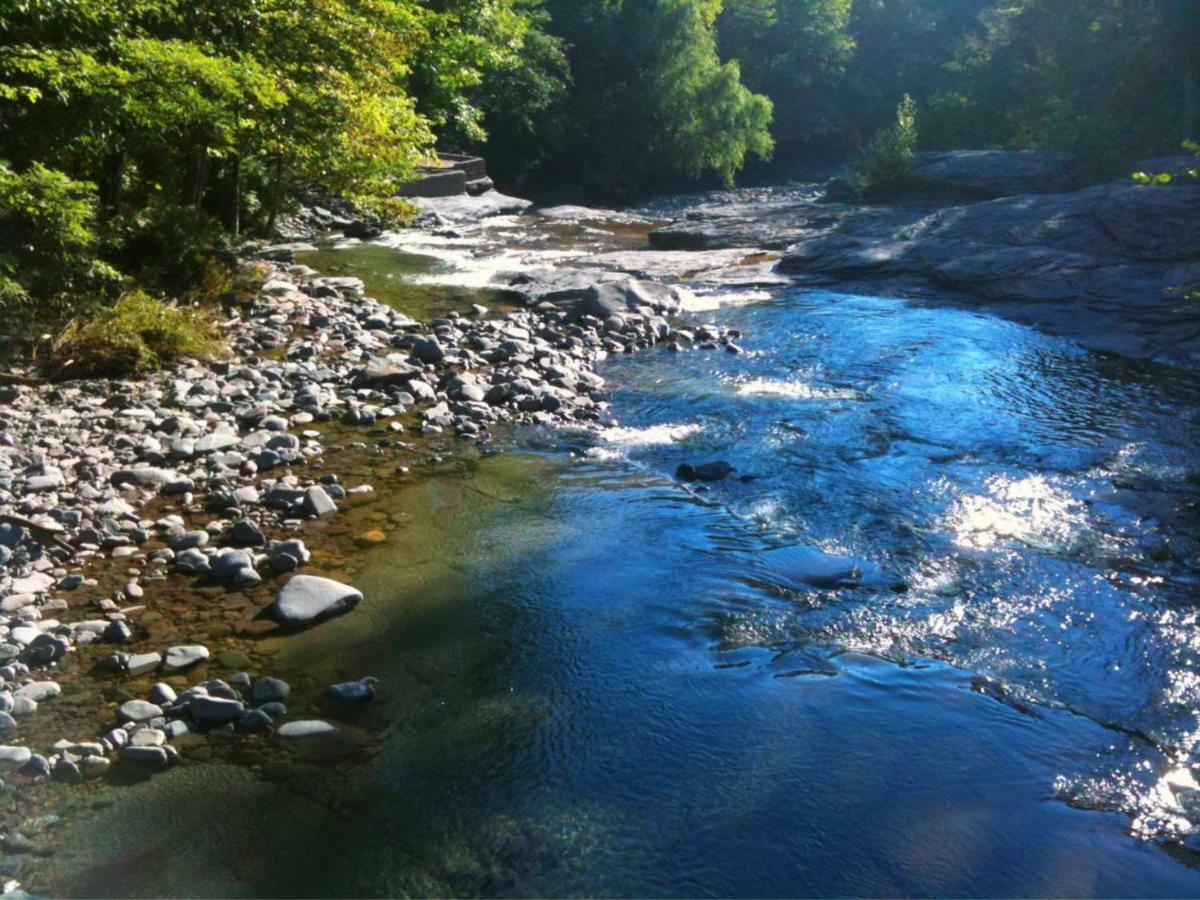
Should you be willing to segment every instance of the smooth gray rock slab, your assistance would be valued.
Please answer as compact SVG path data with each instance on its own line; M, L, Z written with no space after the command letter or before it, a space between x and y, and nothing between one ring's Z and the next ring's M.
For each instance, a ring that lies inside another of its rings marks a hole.
M127 661L126 668L130 675L140 675L156 670L162 662L162 656L156 652L146 652L148 653L135 654L131 655Z
M309 624L350 610L363 599L362 593L355 588L324 577L305 575L298 575L291 578L278 593L274 606L274 615L282 624L295 626Z
M209 658L210 652L207 647L200 645L181 645L168 648L164 655L164 667L169 670L178 670L193 666Z
M134 699L121 704L117 711L118 719L123 722L142 722L164 715L161 706L142 700Z

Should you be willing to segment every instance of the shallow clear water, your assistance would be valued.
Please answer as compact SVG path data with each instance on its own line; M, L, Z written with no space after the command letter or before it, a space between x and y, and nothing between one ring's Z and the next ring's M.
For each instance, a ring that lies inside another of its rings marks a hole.
M125 793L78 832L58 863L63 889L72 894L373 895L1198 895L1200 878L1192 852L1171 842L1189 828L1163 780L1193 754L1200 706L1196 631L1200 378L1095 354L1018 325L961 310L915 308L893 299L780 289L770 299L696 314L742 332L745 355L651 352L607 362L614 425L597 433L527 434L463 470L381 495L408 522L386 546L368 552L358 581L368 598L355 612L291 642L282 660L330 676L379 675L385 698L357 724L383 736L372 761L275 781L228 768L185 767ZM776 549L800 545L856 556L884 574L851 589L787 589ZM736 476L701 491L674 482L678 463L728 459Z

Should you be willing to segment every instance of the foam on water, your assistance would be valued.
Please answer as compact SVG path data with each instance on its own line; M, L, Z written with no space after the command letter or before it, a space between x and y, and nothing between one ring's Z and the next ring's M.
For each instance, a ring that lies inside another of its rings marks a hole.
M736 389L739 394L754 396L773 396L801 400L856 400L861 396L851 389L827 388L818 387L801 380L754 379L736 384Z
M713 292L689 292L681 304L681 308L687 312L700 312L716 310L722 307L747 304L769 300L773 296L770 292L762 290L745 290L741 291Z

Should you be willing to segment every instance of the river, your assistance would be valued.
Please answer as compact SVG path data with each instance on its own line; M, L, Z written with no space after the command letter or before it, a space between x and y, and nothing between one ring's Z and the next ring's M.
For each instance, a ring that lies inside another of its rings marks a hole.
M355 579L368 599L353 613L290 641L280 655L291 667L339 677L379 676L382 699L352 724L376 739L370 759L283 772L218 763L184 765L144 783L112 789L78 818L52 866L57 891L88 896L662 895L667 896L1016 895L1197 896L1200 874L1173 791L1193 785L1187 765L1200 738L1196 627L1200 376L1084 350L1065 340L967 309L769 283L738 288L700 284L690 318L740 330L743 353L653 351L608 360L601 369L613 392L609 419L599 431L507 433L428 478L375 488L398 524L387 543L363 552ZM367 277L369 292L422 316L478 300L503 305L480 273L587 251L639 248L636 228L570 228L514 217L459 245L453 238L327 251L320 260ZM867 575L856 587L813 587L788 578L807 550L857 557ZM724 482L696 487L674 479L677 465L720 458L737 468Z

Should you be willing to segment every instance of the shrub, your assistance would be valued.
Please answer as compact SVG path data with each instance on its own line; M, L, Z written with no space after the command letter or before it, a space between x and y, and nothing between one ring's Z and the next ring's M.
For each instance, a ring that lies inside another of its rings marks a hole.
M71 314L89 304L115 295L119 279L118 272L98 257L98 241L93 229L95 214L95 188L87 183L75 181L63 173L35 163L19 174L0 163L0 309L10 321L36 312L42 321Z
M906 92L896 108L896 120L892 125L876 133L867 146L860 162L855 166L852 178L854 190L861 196L869 190L901 185L911 172L915 161L915 152L918 136L916 121L916 103Z
M72 320L53 345L53 356L59 377L113 376L118 377L144 373L174 362L185 356L219 355L222 350L219 334L211 319L194 309L176 307L138 291L124 294L114 305Z

